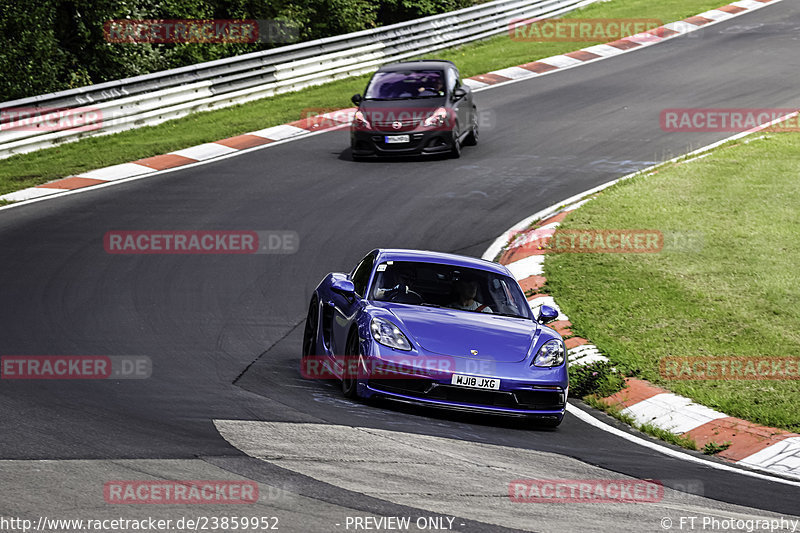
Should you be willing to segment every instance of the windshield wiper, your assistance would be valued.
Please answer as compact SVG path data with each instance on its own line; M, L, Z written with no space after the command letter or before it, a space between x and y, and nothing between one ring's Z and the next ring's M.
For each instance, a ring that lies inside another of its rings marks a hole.
M497 312L492 314L499 316L503 316L517 318L526 319L530 320L530 318L516 314L510 313L501 313Z
M441 308L442 307L441 305L425 302L423 302L417 305L419 305L429 307Z

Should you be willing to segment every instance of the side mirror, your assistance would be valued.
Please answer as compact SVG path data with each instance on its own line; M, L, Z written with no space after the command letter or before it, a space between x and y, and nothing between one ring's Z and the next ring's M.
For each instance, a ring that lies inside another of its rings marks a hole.
M349 298L354 297L355 293L355 289L354 285L352 281L347 279L337 279L332 282L331 290Z
M557 310L550 306L546 305L542 305L540 308L539 313L537 320L540 324L546 324L553 321L558 317L559 313Z
M361 95L360 94L356 94L351 97L351 102L357 106L359 106L363 99Z
M457 87L453 92L453 99L456 100L463 98L468 93L461 87Z

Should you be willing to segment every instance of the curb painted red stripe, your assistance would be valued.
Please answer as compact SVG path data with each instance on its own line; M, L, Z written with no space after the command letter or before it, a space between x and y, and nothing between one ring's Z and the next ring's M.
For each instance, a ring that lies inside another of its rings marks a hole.
M762 450L787 438L800 436L800 435L777 429L758 425L754 423L733 417L727 417L709 422L691 430L683 435L691 437L700 448L708 443L721 444L727 442L731 443L730 447L716 455L735 462L746 458Z
M532 72L538 73L542 73L557 69L559 67L538 61L533 62L527 63L519 66L519 67Z
M106 183L108 181L75 176L77 177L70 177L51 182L37 186L37 188L50 188L70 190Z
M543 276L533 275L535 276L530 276L519 281L521 287L526 294L529 290L538 291L545 284L546 280Z
M741 7L730 4L729 5L723 6L719 8L717 8L717 10L725 12L732 14L736 14L741 12L746 11L746 9Z
M610 396L600 400L610 406L622 409L638 403L652 397L669 391L652 385L647 381L636 378L624 378L628 387Z
M496 74L492 73L488 73L470 77L469 79L475 80L480 82L485 83L490 85L510 81L511 78Z
M663 27L656 28L652 30L649 30L643 33L650 34L663 39L677 34L680 32L661 26Z
M568 350L572 349L578 346L589 344L589 341L581 337L575 337L575 336L565 340L565 345Z
M165 154L133 161L133 163L141 165L158 170L164 170L197 162L197 160L175 154Z
M235 149L242 150L274 142L272 139L269 139L255 135L248 134L244 134L221 140L215 142L224 146Z
M602 57L602 56L583 50L577 50L579 51L570 52L563 55L575 59L583 61L588 61Z
M547 325L556 330L562 337L566 339L574 336L574 334L571 329L570 329L572 325L570 321L566 320L558 320Z
M288 125L311 131L319 131L349 126L349 122L347 122L321 115L314 116L288 123Z
M695 25L700 26L713 22L713 20L698 15L684 19L684 22L690 23Z
M607 43L606 44L622 50L628 50L635 47L642 46L638 43L634 42L627 39L622 39Z

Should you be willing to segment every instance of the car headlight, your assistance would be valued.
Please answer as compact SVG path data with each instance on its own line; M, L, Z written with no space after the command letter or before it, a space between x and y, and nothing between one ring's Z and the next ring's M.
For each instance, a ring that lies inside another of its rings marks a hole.
M354 115L353 123L356 128L371 129L371 126L364 113L360 109Z
M411 345L408 339L400 330L397 326L390 321L375 317L371 320L370 328L373 338L379 343L392 348L406 351L411 350Z
M427 127L438 127L443 125L447 123L448 113L446 109L442 107L438 107L432 115L428 117L423 121L423 125Z
M533 361L533 365L539 367L554 367L563 364L566 350L562 341L554 339L545 343L539 350Z

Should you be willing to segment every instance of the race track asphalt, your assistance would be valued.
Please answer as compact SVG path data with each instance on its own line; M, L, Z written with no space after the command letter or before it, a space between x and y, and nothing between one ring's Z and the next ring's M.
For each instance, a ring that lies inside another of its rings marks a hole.
M325 133L179 171L0 211L0 349L3 355L148 355L154 363L151 379L110 381L0 381L0 460L53 460L203 460L244 474L267 466L242 454L219 435L214 419L358 426L548 452L614 473L665 480L702 480L706 499L786 514L797 514L800 489L680 461L634 445L570 417L555 431L520 429L510 422L345 402L330 384L301 380L298 369L302 327L311 290L328 271L347 271L374 247L409 247L480 256L499 234L531 213L599 184L726 137L730 133L665 133L658 125L663 108L724 107L800 107L796 27L800 26L800 5L787 1L656 46L562 72L475 93L484 122L479 146L465 148L461 159L422 159L357 163L350 161L347 132ZM109 230L209 229L290 230L300 234L300 251L291 255L109 255L103 249L103 235ZM71 493L34 473L23 483L15 469L23 463L0 461L5 497L0 514L29 513L32 493L47 501L64 502ZM337 505L353 502L376 513L384 503L342 488Z

